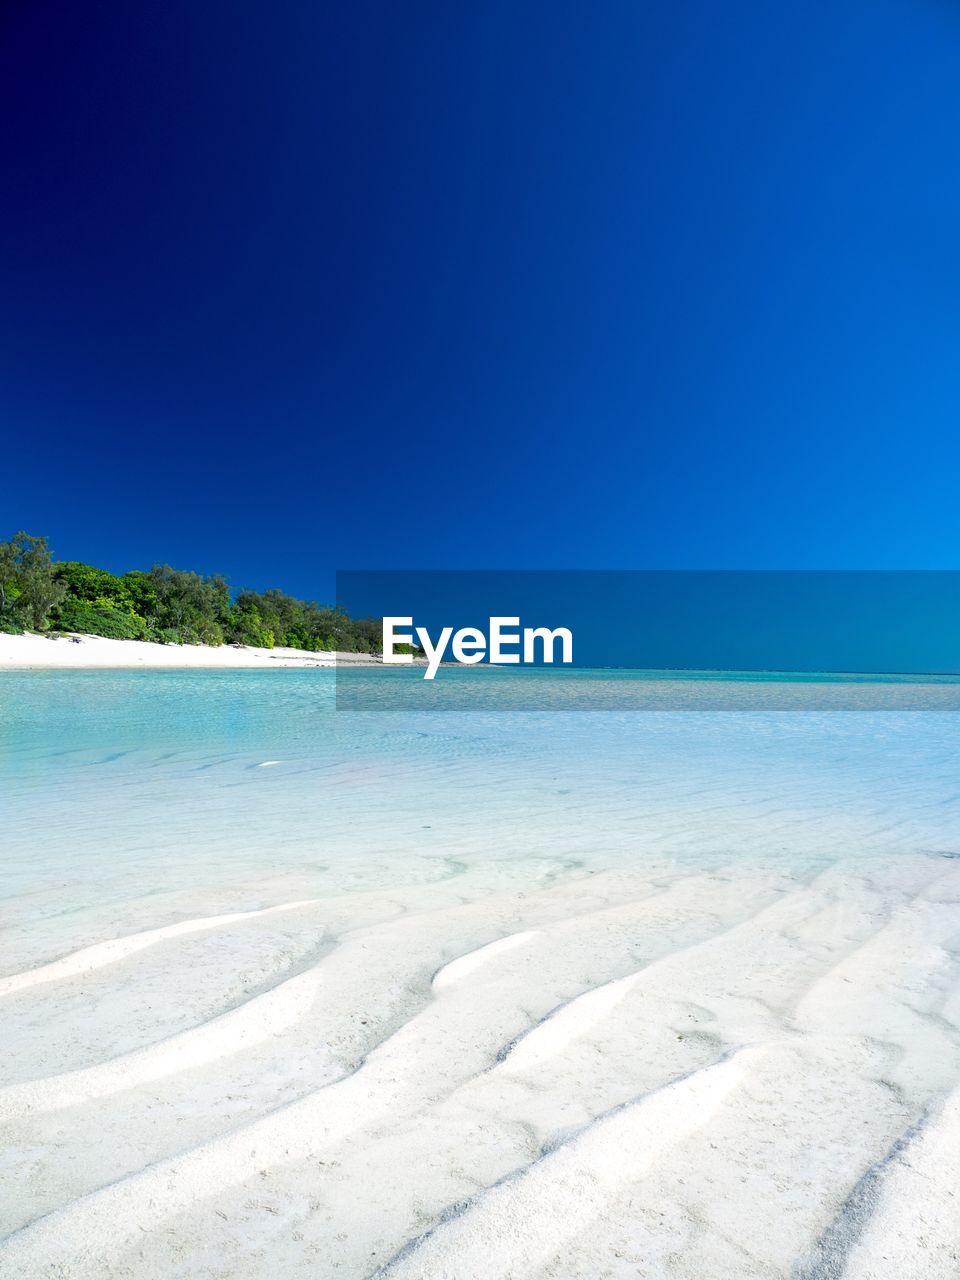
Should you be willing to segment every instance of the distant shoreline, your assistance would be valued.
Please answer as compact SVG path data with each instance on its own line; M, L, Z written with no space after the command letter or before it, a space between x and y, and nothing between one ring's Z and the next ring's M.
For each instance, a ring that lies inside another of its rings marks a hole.
M18 635L0 633L0 671L83 669L192 669L383 668L382 658L376 654L328 650L310 651L278 646L271 649L237 644L218 645L161 643L129 639L115 639L79 633L48 634L29 632ZM960 680L958 673L932 672L885 672L753 671L676 668L575 667L550 669L572 677L592 672L610 676L618 674L644 674L666 680L776 680L780 678L793 682L872 681L902 683L954 683ZM467 669L474 671L499 671L515 675L536 673L544 668L522 668L492 664L481 664ZM425 659L413 657L410 664L419 667L426 666ZM456 668L460 664L443 662L443 668Z
M236 669L374 667L383 665L379 656L356 652L310 651L279 647L270 649L239 645L167 644L128 639L112 639L93 635L63 634L56 636L34 633L19 635L0 634L0 670L117 669Z

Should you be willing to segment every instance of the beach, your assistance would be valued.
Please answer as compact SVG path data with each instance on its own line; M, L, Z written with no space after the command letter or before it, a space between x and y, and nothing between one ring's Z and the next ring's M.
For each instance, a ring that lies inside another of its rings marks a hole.
M0 670L25 670L102 668L111 669L138 668L251 668L332 667L336 665L368 665L378 660L367 654L326 651L311 652L278 646L270 649L244 645L164 644L147 641L121 640L89 635L27 633L19 635L0 634Z
M955 786L960 700L875 710L869 685L855 692L856 710L771 708L775 687L756 711L699 712L696 681L674 711L566 711L431 715L335 712L333 672L11 672L0 685L9 803L3 898L0 1274L20 1277L275 1278L712 1277L943 1278L960 1270L960 947L960 815Z

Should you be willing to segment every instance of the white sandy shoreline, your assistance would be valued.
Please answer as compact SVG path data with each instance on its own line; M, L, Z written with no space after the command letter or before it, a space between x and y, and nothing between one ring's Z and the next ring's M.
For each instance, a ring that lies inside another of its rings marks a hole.
M51 636L33 633L19 635L0 634L0 670L40 670L70 668L113 669L142 668L247 668L364 666L381 665L380 659L368 654L326 651L312 652L280 647L270 649L227 644L220 646L163 644L144 641L112 639L89 635L69 635Z

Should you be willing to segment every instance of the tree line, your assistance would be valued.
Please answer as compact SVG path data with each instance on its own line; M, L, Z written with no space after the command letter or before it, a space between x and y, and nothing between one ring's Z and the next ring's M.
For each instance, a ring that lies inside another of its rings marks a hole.
M355 619L339 607L301 600L275 588L261 593L242 589L233 596L225 578L159 565L118 575L80 561L54 561L46 538L21 532L0 546L0 631L19 633L25 630L74 632L120 639L148 640L165 643L217 645L235 643L270 648L278 645L310 651L333 650L367 653L381 652L383 627L379 618Z

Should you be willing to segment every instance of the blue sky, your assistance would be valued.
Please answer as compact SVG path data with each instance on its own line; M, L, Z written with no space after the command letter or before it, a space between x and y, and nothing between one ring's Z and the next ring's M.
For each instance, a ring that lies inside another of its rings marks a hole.
M960 13L947 2L758 3L460 4L44 3L5 5L0 18L0 166L0 423L6 443L1 523L50 535L56 554L122 569L161 561L227 574L233 583L329 598L336 567L791 568L960 568Z
M443 628L473 627L489 636L491 616L519 618L519 626L503 626L508 633L522 627L569 628L575 666L841 672L960 673L960 574L955 571L719 571L358 571L337 573L337 596L355 616L388 615L413 618L412 627L425 627L435 645ZM410 635L410 625L395 625L395 632Z

